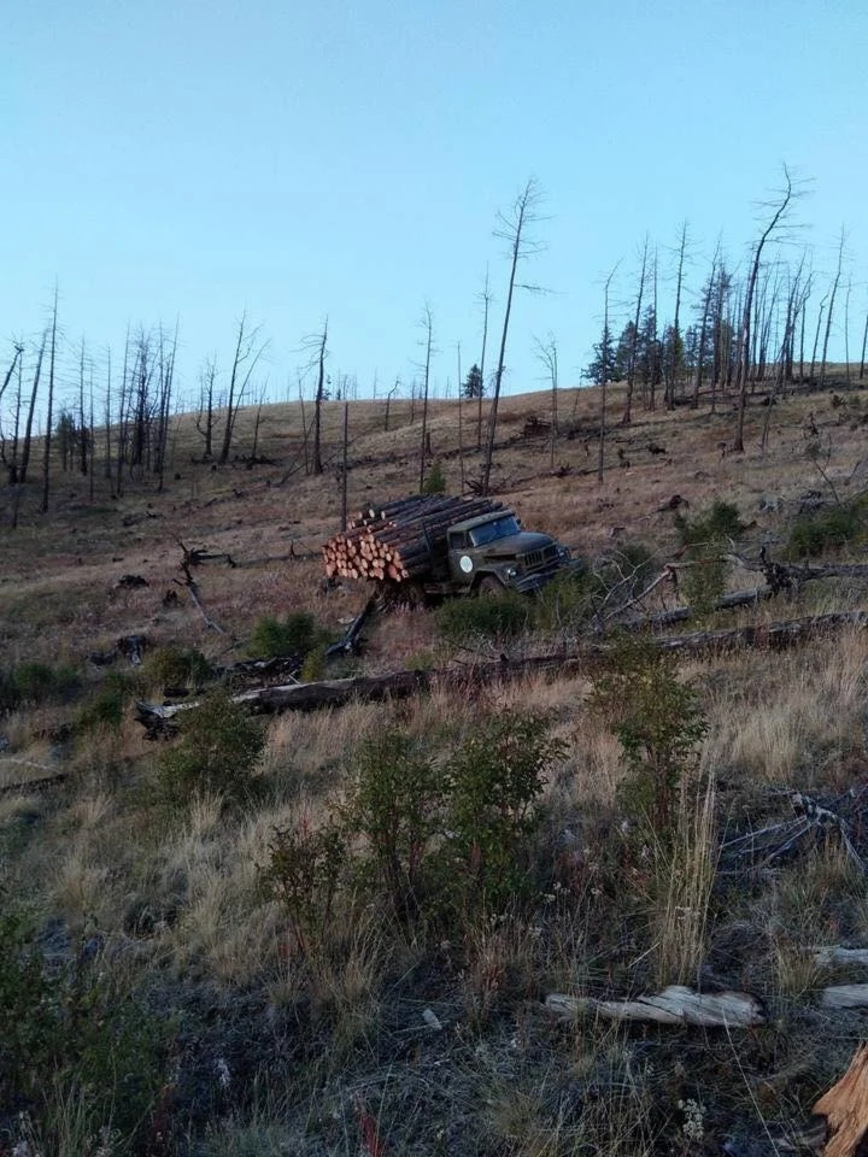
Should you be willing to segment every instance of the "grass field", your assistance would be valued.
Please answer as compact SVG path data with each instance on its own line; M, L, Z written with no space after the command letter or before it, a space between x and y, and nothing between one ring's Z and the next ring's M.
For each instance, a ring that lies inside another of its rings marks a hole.
M253 413L239 414L234 462L204 465L192 417L176 418L164 491L149 477L126 478L121 496L103 474L53 473L51 512L38 515L39 485L0 492L4 544L0 567L0 914L6 942L0 985L0 1154L401 1154L498 1155L776 1153L804 1125L815 1099L841 1075L865 1029L865 1012L824 1008L824 986L865 980L864 967L816 963L817 947L868 945L860 791L868 785L866 694L868 635L856 624L795 647L699 651L679 660L599 626L619 598L633 616L696 605L683 631L753 625L865 607L865 580L858 573L806 582L739 611L702 605L704 575L718 593L751 589L763 580L737 558L860 564L868 535L865 440L868 392L836 381L822 394L801 388L768 408L759 389L748 405L745 454L731 453L735 401L645 413L620 426L621 388L611 386L602 483L597 478L600 397L595 389L560 392L555 439L547 393L504 399L492 472L494 492L532 528L552 533L588 562L582 583L530 608L518 633L449 632L449 609L395 609L367 627L361 653L325 667L318 643L338 637L369 595L360 584L324 589L318 547L340 528L342 405L324 407L325 474L308 473L298 405L265 409L251 467ZM466 682L400 701L252 718L230 702L235 686L208 673L255 654L266 616L282 624L296 614L315 632L302 677L376 675L403 669L462 668ZM764 1002L765 1024L746 1030L620 1024L593 1016L562 1023L544 1008L548 992L622 999L676 983L713 991L744 989ZM348 509L418 490L421 410L369 401L349 405ZM438 401L427 418L432 449L454 494L480 473L475 406ZM777 823L801 831L796 792L829 806L844 824L808 825L787 852L736 856L734 840ZM160 701L168 689L205 699L173 739L149 742L134 717L134 700ZM480 662L557 652L573 660L568 670L488 683L473 675ZM735 509L739 530L691 545L689 535L725 503ZM232 556L197 567L198 607L180 569L184 546ZM93 662L132 634L146 638L144 664ZM629 599L669 564L676 575L633 606Z

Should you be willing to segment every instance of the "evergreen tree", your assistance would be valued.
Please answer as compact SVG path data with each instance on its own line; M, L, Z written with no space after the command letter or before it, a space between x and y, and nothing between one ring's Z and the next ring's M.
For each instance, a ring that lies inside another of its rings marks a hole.
M462 396L467 399L477 399L483 397L485 391L483 375L478 365L474 364L470 369L466 379L462 386Z
M600 341L594 345L594 357L585 370L583 376L595 385L603 385L614 380L616 360L616 352L609 325L604 325Z

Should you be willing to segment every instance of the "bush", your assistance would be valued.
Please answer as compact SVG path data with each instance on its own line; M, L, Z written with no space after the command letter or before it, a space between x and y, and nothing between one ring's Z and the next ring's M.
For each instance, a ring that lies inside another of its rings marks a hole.
M216 693L207 697L201 705L179 716L181 735L175 747L164 753L159 764L159 784L168 803L184 803L196 792L220 793L231 799L238 799L248 791L252 774L263 753L266 738L261 725L240 705L232 702L225 693Z
M138 679L113 670L105 676L94 696L82 705L77 712L75 721L76 731L87 732L104 725L117 730L121 725L127 708L137 690Z
M290 921L297 949L307 955L318 947L331 920L334 900L339 888L346 859L346 850L342 831L333 823L316 830L304 819L293 827L276 830L268 848L269 861L259 874L260 889L266 899L280 904Z
M290 612L282 621L270 615L263 616L257 621L251 637L250 653L259 658L276 658L297 655L303 658L313 650L329 641L329 635L317 622L314 616L307 612Z
M682 544L686 546L701 547L728 539L737 540L747 528L740 518L737 507L721 499L716 498L706 515L690 519L680 513L675 515L675 526Z
M854 504L801 515L796 519L791 530L788 543L788 555L793 558L816 557L828 551L838 550L849 543L860 540L865 535L866 525L864 512L858 504Z
M449 642L460 645L473 645L482 640L492 641L500 645L516 638L529 628L533 604L526 598L516 592L504 590L502 594L493 597L461 598L446 601L435 613L435 624L440 635Z
M164 1086L169 1026L149 1014L130 994L120 991L104 972L81 958L62 970L48 970L40 952L32 944L33 930L26 914L0 894L0 930L5 960L0 972L0 1038L3 1042L3 1061L0 1065L0 1101L5 1107L28 1106L31 1126L43 1152L95 1152L98 1133L108 1126L127 1152L133 1149L147 1131L160 1089ZM75 1140L69 1137L70 1122L64 1118L64 1107L75 1102Z
M538 799L544 790L546 771L564 755L564 744L550 737L548 721L542 716L513 712L494 715L478 727L452 756L445 771L448 802L445 851L450 878L456 871L463 886L459 891L465 907L480 907L500 912L510 899L526 893L532 856L531 838L540 820Z
M41 662L29 661L14 666L5 672L0 671L0 710L13 710L19 707L30 707L66 701L78 690L80 683L78 675L71 667L64 665L54 667Z
M597 678L591 706L606 717L623 750L628 772L619 789L620 801L630 814L644 824L664 843L674 830L680 789L685 779L694 773L698 764L698 746L706 731L706 722L696 693L677 679L677 658L660 648L649 638L624 636L617 643L610 657L607 670Z
M423 877L432 841L442 825L442 808L445 790L442 776L433 763L407 736L392 728L377 734L362 744L357 758L347 802L342 812L348 832L357 832L366 838L375 876L386 892L395 914L401 918L416 914L423 889Z
M676 513L675 525L682 543L687 549L687 557L694 565L685 572L682 584L683 593L692 610L699 616L710 614L724 593L726 580L726 566L721 554L744 533L746 526L741 522L737 507L718 498L706 515L690 520Z
M197 650L169 646L159 648L150 654L146 660L144 674L150 680L164 688L183 688L195 691L200 691L213 676L212 668L202 653Z

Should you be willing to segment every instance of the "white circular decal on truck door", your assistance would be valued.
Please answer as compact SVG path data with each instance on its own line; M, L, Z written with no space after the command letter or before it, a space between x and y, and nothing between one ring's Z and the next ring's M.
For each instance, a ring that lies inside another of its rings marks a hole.
M471 573L473 568L473 561L470 556L465 555L460 557L459 563L460 569L466 574Z

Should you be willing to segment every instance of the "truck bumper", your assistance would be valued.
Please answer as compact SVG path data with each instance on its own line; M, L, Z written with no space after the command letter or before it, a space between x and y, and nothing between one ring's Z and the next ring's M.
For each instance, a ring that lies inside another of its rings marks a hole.
M581 560L577 559L554 560L550 566L526 574L518 575L511 581L510 586L521 593L530 593L540 590L555 578L562 575L579 573L584 569Z

